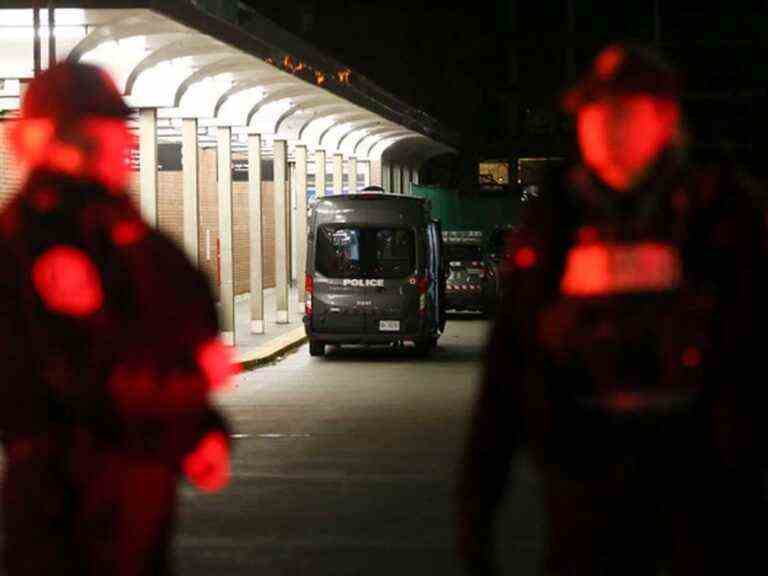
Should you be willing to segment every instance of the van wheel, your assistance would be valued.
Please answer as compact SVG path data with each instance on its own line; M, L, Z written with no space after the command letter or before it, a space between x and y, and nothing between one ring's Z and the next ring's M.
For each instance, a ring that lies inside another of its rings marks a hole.
M427 357L431 352L433 348L433 340L429 338L428 340L416 342L415 345L415 352L416 356L421 357Z
M320 357L324 356L325 352L325 345L323 342L319 342L314 340L310 340L309 345L310 356L315 357Z

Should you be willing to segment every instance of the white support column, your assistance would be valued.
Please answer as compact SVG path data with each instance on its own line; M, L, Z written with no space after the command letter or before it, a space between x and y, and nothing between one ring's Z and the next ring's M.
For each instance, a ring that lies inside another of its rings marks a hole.
M370 186L372 183L372 164L369 160L363 163L363 169L364 181L363 186L366 187Z
M418 168L414 168L412 172L412 180L413 184L418 185L419 185L419 172Z
M263 279L262 218L261 189L261 134L250 134L248 138L248 164L249 200L250 280L250 330L252 334L264 334Z
M235 341L234 273L233 252L233 219L231 139L231 127L219 127L217 133L218 185L219 250L220 256L219 266L220 274L219 291L221 311L221 333L225 344L234 345Z
M393 181L392 188L392 192L395 194L401 194L402 190L401 183L402 185L401 171L401 167L398 165L392 165L392 177Z
M358 191L357 182L357 159L354 157L350 157L348 164L348 179L349 183L348 188L350 194L356 193Z
M343 155L339 153L335 153L333 160L333 188L334 194L339 195L343 192L342 188L343 184Z
M411 191L410 188L411 174L411 170L410 166L403 166L402 189L402 194L409 195Z
M297 204L297 244L296 248L298 255L298 269L296 273L297 281L298 302L303 305L306 297L304 280L306 265L307 231L307 148L303 145L296 145L295 150L296 184Z
M183 182L183 226L184 248L189 258L195 265L199 265L199 173L197 119L184 119L182 127L182 160Z
M315 183L316 191L315 198L322 198L325 194L326 164L326 154L324 150L318 150L315 153Z
M384 187L386 191L386 188L384 183L383 170L383 163L379 160L376 161L372 160L369 162L369 166L370 184Z
M157 110L153 108L146 108L139 111L140 185L140 203L141 213L146 222L152 226L157 228L158 220L157 216L158 210L158 175L157 171L158 159L157 136Z
M276 288L277 322L282 324L289 323L290 300L289 295L290 285L289 276L289 260L290 256L288 246L289 232L288 228L289 218L289 205L286 180L287 172L287 143L283 140L274 140L274 192L275 222L275 254Z
M387 193L394 193L393 186L394 185L392 165L388 163L384 163L383 160L381 165L382 181L382 185Z
M298 241L298 226L296 221L297 215L297 198L296 175L296 167L295 162L288 161L288 176L287 180L288 194L288 211L289 225L288 223L289 239L288 247L289 255L289 286L294 287L298 279L297 273L298 265L298 251L297 247ZM290 149L287 156L290 157ZM288 308L294 309L293 305Z

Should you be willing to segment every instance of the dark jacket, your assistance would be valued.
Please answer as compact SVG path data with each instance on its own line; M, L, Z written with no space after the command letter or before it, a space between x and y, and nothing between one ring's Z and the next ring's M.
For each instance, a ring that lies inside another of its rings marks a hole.
M165 235L146 226L126 195L113 195L96 183L71 179L59 174L41 172L33 174L25 187L0 215L0 390L0 425L8 461L4 491L7 567L9 574L52 573L60 568L81 573L155 574L166 573L169 532L172 524L176 486L183 459L209 430L225 430L225 422L209 402L209 384L197 358L201 346L217 337L218 325L214 302L206 279ZM50 268L47 261L53 254L79 257Z
M689 171L667 157L644 188L624 196L601 187L583 167L573 166L555 174L539 198L528 205L521 228L509 242L505 284L508 288L494 325L459 482L459 546L471 573L493 572L493 520L505 490L512 458L524 448L541 472L549 529L546 564L550 574L655 574L660 566L674 574L722 574L753 561L766 568L757 550L766 533L765 499L762 478L765 462L765 419L761 415L767 395L760 378L762 333L767 319L765 296L768 285L764 199L743 187L733 169L720 164ZM628 264L632 274L595 275L594 257L601 262L610 251L613 270L618 256L645 254L650 265Z

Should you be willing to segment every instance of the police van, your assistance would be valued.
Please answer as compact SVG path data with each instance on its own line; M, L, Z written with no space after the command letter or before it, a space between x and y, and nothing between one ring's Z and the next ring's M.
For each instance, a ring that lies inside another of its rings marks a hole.
M431 219L429 201L420 198L380 193L357 193L359 194L324 197L311 204L309 217L306 280L305 326L312 356L324 356L326 345L411 345L419 355L427 355L435 345L445 326L445 278L442 261L442 238L439 221Z

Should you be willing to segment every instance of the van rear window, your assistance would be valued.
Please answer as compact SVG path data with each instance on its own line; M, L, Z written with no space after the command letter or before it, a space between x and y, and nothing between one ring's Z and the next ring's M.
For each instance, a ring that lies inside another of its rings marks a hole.
M337 226L326 225L319 228L316 251L316 269L325 276L333 278L354 278L358 277L399 278L411 275L415 266L415 236L413 230L399 228Z

